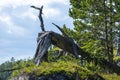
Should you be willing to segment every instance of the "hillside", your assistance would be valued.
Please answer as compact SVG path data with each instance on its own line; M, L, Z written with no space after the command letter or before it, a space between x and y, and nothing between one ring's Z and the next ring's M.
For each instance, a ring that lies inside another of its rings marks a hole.
M25 79L30 80L104 80L101 76L96 73L89 70L85 67L82 67L80 66L76 63L69 61L60 61L60 60L56 62L49 62L51 63L43 62L40 66L36 66L26 67L18 71L18 70L13 72L11 76L11 79L9 80L22 80L20 79L27 80Z

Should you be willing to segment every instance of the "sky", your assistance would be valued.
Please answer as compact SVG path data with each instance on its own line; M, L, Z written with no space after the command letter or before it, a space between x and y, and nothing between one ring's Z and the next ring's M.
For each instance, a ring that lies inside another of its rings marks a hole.
M44 6L43 9L43 17L45 28L46 30L51 31L51 30L56 32L60 33L56 27L51 24L53 22L62 27L65 23L68 28L73 28L72 20L73 19L68 16L68 11L70 7L70 5L69 0L0 0L0 64L11 59L11 57L13 57L17 60L22 59L33 58L33 57L35 53L37 42L36 43L37 34L41 31L39 19L38 17L39 11L36 10L30 7L32 5L39 7Z

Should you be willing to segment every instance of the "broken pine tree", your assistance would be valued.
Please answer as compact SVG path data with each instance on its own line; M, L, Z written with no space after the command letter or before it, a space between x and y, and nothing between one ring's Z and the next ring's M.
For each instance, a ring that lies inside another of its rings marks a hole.
M39 18L40 19L42 32L40 32L38 36L37 47L36 52L34 58L34 59L36 63L37 64L39 65L43 58L48 56L44 56L47 54L48 49L50 46L52 44L62 49L67 52L71 53L71 54L75 55L76 59L77 57L78 59L80 54L82 57L83 58L87 61L89 62L92 61L96 62L96 64L100 65L100 66L109 70L110 71L114 72L118 74L120 74L120 67L113 63L111 63L106 60L102 58L98 58L94 56L91 56L90 53L89 53L85 51L79 47L74 42L70 37L69 39L69 36L65 34L63 30L57 25L53 23L52 24L56 26L63 34L64 36L61 35L55 32L51 31L45 31L42 17L42 12L43 6L40 8L34 6L30 6L40 11Z

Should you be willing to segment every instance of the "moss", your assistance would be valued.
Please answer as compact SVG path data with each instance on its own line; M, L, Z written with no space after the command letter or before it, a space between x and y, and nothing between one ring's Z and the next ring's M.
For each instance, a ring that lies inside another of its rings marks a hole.
M63 61L59 60L56 62L51 62L49 63L45 62L41 63L41 65L40 66L36 66L26 67L20 70L19 69L19 73L18 70L13 72L11 76L13 77L17 75L24 74L24 73L29 74L34 73L35 76L46 76L57 73L61 73L60 72L65 74L71 76L75 77L75 73L78 73L78 75L81 79L85 79L90 77L96 74L87 69L80 66L76 63L69 61Z
M106 79L104 80L120 80L120 75L114 74L101 74L102 77Z

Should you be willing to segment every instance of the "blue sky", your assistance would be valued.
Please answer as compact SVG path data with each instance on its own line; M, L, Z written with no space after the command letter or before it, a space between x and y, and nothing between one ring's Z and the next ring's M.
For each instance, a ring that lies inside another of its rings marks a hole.
M68 15L68 11L70 7L70 5L69 0L0 0L0 63L2 63L6 61L11 59L11 57L15 57L17 60L31 57L31 59L34 55L36 47L36 42L37 34L41 31L39 26L39 24L40 26L38 17L39 11L38 11L29 7L32 5L36 5L35 6L39 7L42 5L44 6L43 11L43 17L46 31L47 30L51 30L57 32L59 32L56 27L54 27L51 23L53 22L59 25L59 26L63 26L63 24L66 24L68 28L73 28L72 21L72 20Z

